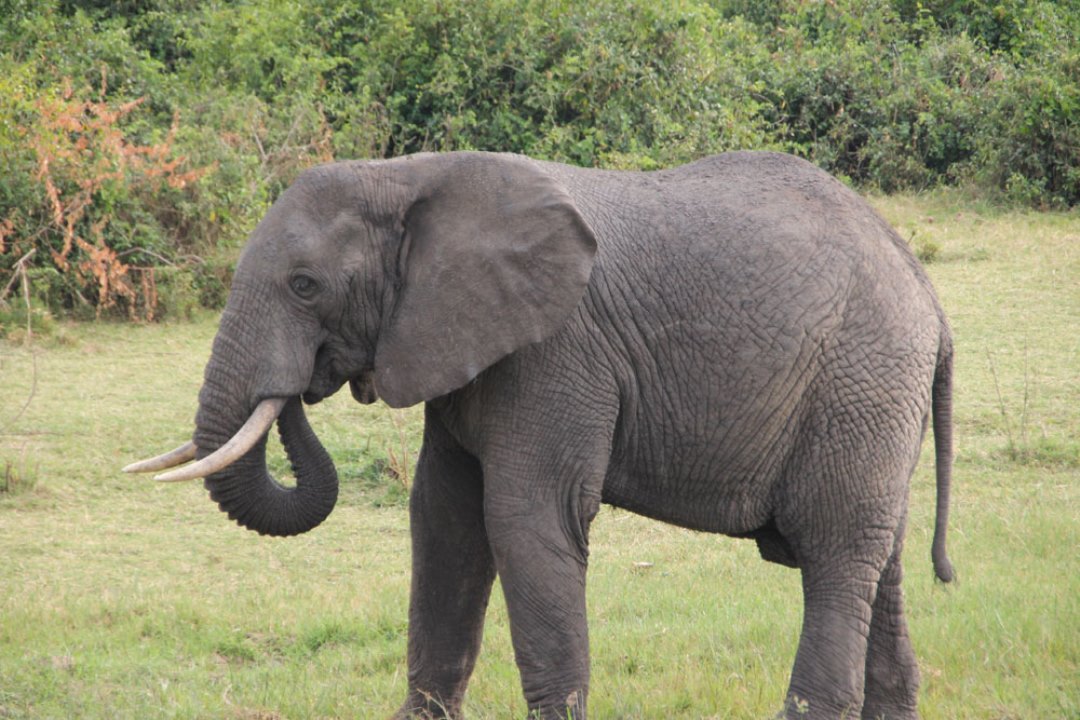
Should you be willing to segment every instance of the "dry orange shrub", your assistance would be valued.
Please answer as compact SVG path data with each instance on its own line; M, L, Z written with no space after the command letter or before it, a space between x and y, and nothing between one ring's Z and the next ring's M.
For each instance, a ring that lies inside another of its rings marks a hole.
M106 75L103 67L99 99L90 101L77 96L68 79L59 95L37 97L34 102L35 122L19 127L36 159L35 179L44 193L43 223L37 228L24 227L19 221L34 214L15 210L0 222L0 253L17 246L20 252L43 247L59 272L73 277L78 288L95 290L96 315L123 303L133 319L153 320L157 299L153 268L138 268L123 262L110 242L109 230L113 218L108 209L94 206L111 188L124 187L152 193L163 185L181 189L213 170L213 166L185 170L186 158L175 155L173 145L179 119L176 115L164 140L147 146L129 140L120 123L144 102L144 97L117 105L106 101Z

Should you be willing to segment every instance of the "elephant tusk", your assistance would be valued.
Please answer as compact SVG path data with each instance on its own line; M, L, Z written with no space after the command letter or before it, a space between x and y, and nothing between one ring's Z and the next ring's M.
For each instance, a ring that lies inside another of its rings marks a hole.
M124 473L138 473L162 470L174 467L196 458L197 449L193 442L190 441L173 450L153 458L129 464L122 469Z
M280 413L289 398L269 398L260 402L249 418L236 434L218 449L201 460L186 466L155 476L155 480L163 482L174 482L198 479L219 471L227 467L244 455L256 444L269 429Z

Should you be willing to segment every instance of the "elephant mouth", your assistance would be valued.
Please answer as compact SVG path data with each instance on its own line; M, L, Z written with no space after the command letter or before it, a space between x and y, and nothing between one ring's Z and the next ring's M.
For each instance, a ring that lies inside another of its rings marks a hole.
M303 402L309 405L315 404L336 393L347 381L352 396L358 403L367 405L375 402L378 398L374 383L374 375L372 371L364 371L354 377L338 379L314 379L302 395Z
M280 414L289 398L277 397L264 399L258 404L245 423L230 439L213 452L191 464L183 465L197 456L199 450L191 440L173 450L153 458L128 465L122 470L129 473L152 472L163 470L170 471L156 475L154 479L163 482L178 482L198 479L226 469L252 449L268 431Z
M349 380L350 391L354 399L359 403L367 405L373 403L379 398L374 383L374 373L369 371Z

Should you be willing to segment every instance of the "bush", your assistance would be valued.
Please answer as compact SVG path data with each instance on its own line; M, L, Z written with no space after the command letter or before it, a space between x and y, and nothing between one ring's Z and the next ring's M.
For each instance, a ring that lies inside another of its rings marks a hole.
M1049 207L1073 206L1080 201L1080 64L1080 53L1075 51L1058 57L1055 67L1038 74L1028 74L1012 69L998 81L1000 88L991 99L986 122L993 131L980 135L974 176L977 184L1002 190L1009 199L1024 204Z
M1047 206L1073 206L1080 198L1076 185L1080 164L1080 144L1075 119L1080 113L1080 76L1073 42L1080 15L1047 3L1006 3L995 5L998 21L986 23L959 3L910 4L905 2L837 0L829 3L801 3L780 15L777 32L771 38L775 53L786 61L769 69L767 82L771 103L764 111L791 147L828 170L888 192L964 182L1004 194L1007 200Z
M239 246L272 201L305 167L334 158L386 157L423 150L479 149L518 152L582 165L649 170L732 148L771 148L795 152L856 184L891 192L962 183L1002 202L1069 208L1080 200L1080 55L1075 46L1080 20L1075 4L1033 0L830 0L826 2L715 0L565 2L561 0L311 0L247 0L213 5L190 0L127 1L0 0L0 158L8 171L0 180L0 282L7 284L14 263L33 246L41 290L53 309L93 316L106 312L147 319L189 313L189 299L219 307Z
M753 27L743 21L723 21L709 7L687 2L669 4L604 2L581 4L520 2L446 2L433 6L420 0L385 3L362 18L348 17L360 26L353 32L326 30L341 42L349 60L338 63L330 76L338 103L327 108L332 126L345 128L348 149L394 155L425 150L488 149L517 152L579 164L648 167L679 162L727 148L770 144L753 93L760 91L744 70L752 60L746 50L758 47ZM349 103L356 101L370 109L366 117Z
M133 143L123 131L124 120L141 104L141 100L118 104L106 101L107 73L103 68L98 100L86 99L87 89L76 91L67 79L50 93L43 93L19 109L24 117L14 128L26 151L13 158L15 168L25 173L24 185L16 188L22 203L10 208L3 219L5 231L0 239L0 252L12 248L8 257L16 260L34 248L38 267L51 263L60 273L59 302L70 308L76 299L97 309L97 314L119 306L128 308L134 318L140 299L145 310L144 317L153 318L153 303L143 280L141 299L124 256L140 252L160 257L171 251L153 212L154 202L167 190L181 191L207 173L207 169L183 170L184 158L174 157L172 146L175 124L161 141L150 146Z

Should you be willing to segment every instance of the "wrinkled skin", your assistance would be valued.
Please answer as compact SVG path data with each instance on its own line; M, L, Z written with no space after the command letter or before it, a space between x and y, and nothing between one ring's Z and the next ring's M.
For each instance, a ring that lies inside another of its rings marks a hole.
M790 718L915 718L918 674L904 619L900 559L910 480L931 415L937 444L938 509L933 562L941 580L953 576L943 548L950 466L951 342L946 320L924 273L896 234L854 194L804 161L770 153L732 153L656 174L582 170L513 156L471 153L325 165L306 173L274 204L244 250L205 376L194 438L202 457L227 440L262 398L282 397L313 404L348 383L357 400L401 407L425 401L425 430L410 505L413 560L408 649L409 694L397 717L457 717L480 646L485 611L496 574L504 589L523 688L533 718L585 718L589 671L585 592L589 524L603 502L685 527L755 539L764 558L800 569L806 613L785 707ZM213 497L236 521L263 534L287 535L305 531L325 519L337 495L334 466L303 418L302 402L291 400L278 420L300 487L286 491L266 474L263 444L205 482Z

